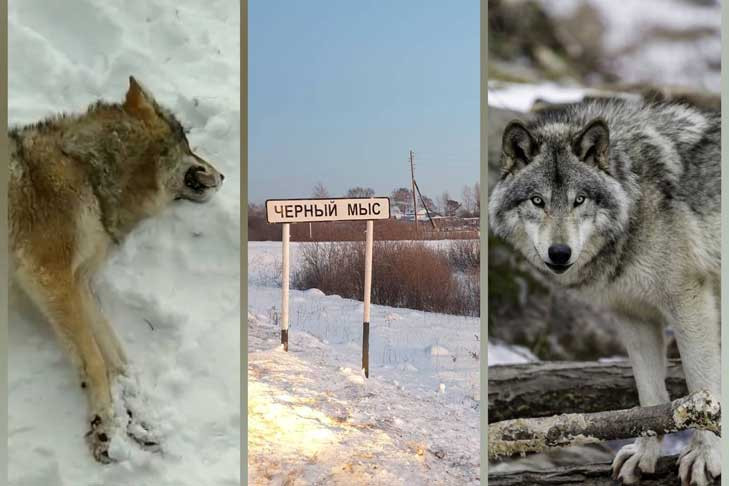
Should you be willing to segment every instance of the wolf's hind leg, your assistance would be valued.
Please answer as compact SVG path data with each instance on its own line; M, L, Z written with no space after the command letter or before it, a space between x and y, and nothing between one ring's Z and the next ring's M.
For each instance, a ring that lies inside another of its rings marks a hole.
M113 414L107 367L94 335L92 325L86 312L83 291L84 283L79 282L71 272L70 266L51 269L35 266L21 269L22 283L31 298L48 319L56 333L67 346L73 362L80 367L82 375L86 377L85 389L89 405L90 430L87 434L87 440L94 456L98 461L106 463L111 461L107 451L111 437L110 432L113 426L112 418Z
M625 317L619 325L619 331L623 342L627 349L634 373L640 404L644 406L657 405L669 401L669 397L665 384L667 362L665 348L665 340L662 323L655 321L640 321L631 317ZM634 443L624 446L617 454L612 464L613 476L624 484L637 484L642 473L653 473L660 453L662 437L642 437L636 439Z
M88 317L93 326L94 335L108 368L110 374L109 378L113 380L117 376L125 373L127 362L126 354L116 334L111 325L102 312L97 304L95 296L89 285L84 285L82 289L84 304Z
M86 285L82 289L85 308L93 327L94 336L107 366L111 386L117 385L122 387L121 404L124 408L123 410L117 409L118 417L127 417L126 431L128 436L148 451L160 451L159 440L152 428L149 421L145 421L138 409L134 406L138 400L136 396L137 383L127 374L127 358L120 341L110 323L101 310L90 286Z

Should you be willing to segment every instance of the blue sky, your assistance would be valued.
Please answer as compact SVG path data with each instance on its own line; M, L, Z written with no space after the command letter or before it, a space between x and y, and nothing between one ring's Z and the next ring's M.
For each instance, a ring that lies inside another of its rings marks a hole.
M388 195L396 187L409 186L408 149L415 150L416 180L424 194L434 198L447 190L460 201L463 186L479 180L479 2L475 0L452 2L437 0L399 0L394 2L371 0L250 0L249 5L249 201L261 202L268 198L309 197L316 182L321 181L333 196L343 195L350 186L372 187L378 195Z

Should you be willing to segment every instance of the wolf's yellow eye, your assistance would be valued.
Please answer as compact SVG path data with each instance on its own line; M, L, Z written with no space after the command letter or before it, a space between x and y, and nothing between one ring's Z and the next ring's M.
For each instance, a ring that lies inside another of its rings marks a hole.
M544 206L544 202L542 198L538 196L533 196L532 198L531 196L531 201L534 205L538 207L542 207Z
M580 205L584 203L585 199L585 197L581 195L576 197L574 204L575 207Z

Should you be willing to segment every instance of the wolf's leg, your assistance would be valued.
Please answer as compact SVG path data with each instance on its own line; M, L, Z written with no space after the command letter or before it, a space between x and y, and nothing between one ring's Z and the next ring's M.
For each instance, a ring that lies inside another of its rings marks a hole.
M640 321L632 317L624 317L618 326L621 339L627 349L634 373L640 404L644 406L657 405L669 401L669 396L665 385L666 369L667 365L663 325L658 322ZM662 437L642 437L636 439L634 443L624 446L617 454L612 464L613 476L624 484L637 484L642 473L653 473L660 453Z
M106 364L94 337L92 326L84 306L83 287L85 283L79 283L72 273L70 267L43 268L37 264L20 269L22 283L31 298L48 319L56 333L66 345L70 353L72 362L80 367L81 373L85 378L85 388L89 405L89 413L91 429L87 435L88 443L95 458L101 462L110 462L108 451L112 421L111 395Z
M679 288L680 294L675 296L673 312L674 320L673 325L689 392L707 390L718 400L721 391L720 358L720 325L715 291L712 285L706 282L693 281ZM679 474L683 485L693 484L700 486L712 484L713 480L721 474L720 457L720 439L713 432L696 430L690 443L679 457Z
M140 417L141 413L135 406L137 402L136 384L130 387L134 380L127 376L127 358L122 346L110 323L98 306L95 296L90 286L85 286L84 291L84 301L86 310L93 325L93 332L108 369L110 382L115 383L122 387L122 394L121 398L124 404L128 418L127 427L127 435L134 440L144 448L151 451L159 450L159 440L149 422Z
M127 358L122 346L115 332L97 304L96 299L89 285L85 285L82 289L85 309L93 326L94 335L108 368L110 374L109 378L112 379L126 371Z
M12 274L14 278L10 281L9 292L9 307L11 310L15 306L31 305L47 319L47 313L41 308L41 304L34 291L34 286L31 281L30 273L18 270L17 273ZM70 360L79 377L79 383L83 389L87 386L87 376L80 360L79 355L75 350L75 345L65 333L55 332L58 341Z

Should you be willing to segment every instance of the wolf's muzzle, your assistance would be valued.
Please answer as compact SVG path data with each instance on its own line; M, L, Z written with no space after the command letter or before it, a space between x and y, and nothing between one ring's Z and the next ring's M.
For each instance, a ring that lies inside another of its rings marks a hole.
M203 166L193 166L186 172L184 180L186 186L196 192L201 193L207 189L215 187L218 185L214 175L209 173ZM220 173L220 181L222 182L224 176Z
M550 246L548 249L548 254L550 261L545 263L553 272L560 274L564 272L573 265L568 263L571 257L571 249L568 245L562 244L556 244Z

